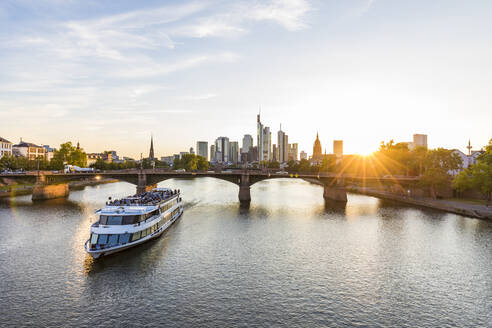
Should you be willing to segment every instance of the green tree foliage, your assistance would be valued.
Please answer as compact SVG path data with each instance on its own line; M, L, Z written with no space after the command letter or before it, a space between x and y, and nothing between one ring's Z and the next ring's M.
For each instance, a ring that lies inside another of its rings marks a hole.
M485 195L487 200L490 201L492 194L492 138L484 150L486 151L477 158L477 163L459 173L455 178L453 182L453 187L459 191L462 192L466 190L475 188Z
M131 160L125 161L120 163L116 163L114 162L108 163L101 159L97 159L97 161L93 164L91 164L91 168L92 167L99 170L116 170L129 169L136 168L137 166L135 161Z
M204 157L195 155L196 154L186 154L182 155L181 159L176 158L173 162L173 168L176 169L184 169L187 171L198 171L196 170L204 171L208 170L209 166L208 162Z
M11 170L18 170L20 169L28 171L31 170L48 170L53 169L49 161L47 161L45 157L41 156L34 160L29 160L28 158L20 156L21 157L17 157L9 155L4 155L0 160L0 170L8 169Z
M209 168L209 163L205 157L201 156L197 156L198 161L197 164L197 169L200 171L207 171Z
M81 149L77 149L70 141L65 143L61 144L59 149L54 152L54 155L51 161L51 165L53 169L59 170L63 169L65 164L74 165L81 167L86 167L87 163L87 156L85 152Z
M423 161L423 173L420 181L421 185L430 187L431 196L435 198L435 189L441 187L449 186L452 178L449 172L460 168L462 164L461 158L450 150L440 148L428 151Z

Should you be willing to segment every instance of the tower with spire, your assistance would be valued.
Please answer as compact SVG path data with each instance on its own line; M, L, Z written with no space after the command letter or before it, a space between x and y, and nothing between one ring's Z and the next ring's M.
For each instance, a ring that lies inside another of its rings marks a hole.
M315 142L314 143L313 148L313 152L312 161L317 163L321 161L322 159L322 147L320 142L318 133L317 133Z
M468 146L466 147L468 150L468 154L470 157L471 154L472 145L471 147L471 141L469 138Z
M153 140L153 136L151 135L150 151L149 152L149 158L152 162L154 159L154 153Z

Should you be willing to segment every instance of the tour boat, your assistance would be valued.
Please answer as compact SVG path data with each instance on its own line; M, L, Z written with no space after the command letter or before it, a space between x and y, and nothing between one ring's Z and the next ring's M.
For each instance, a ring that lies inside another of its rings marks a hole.
M85 250L94 258L118 252L140 244L159 236L179 218L183 212L183 208L182 201L179 190L173 190L166 188L157 188L145 193L117 200L109 200L104 208L100 209L95 212L99 216L99 220L91 226L91 235L84 245Z

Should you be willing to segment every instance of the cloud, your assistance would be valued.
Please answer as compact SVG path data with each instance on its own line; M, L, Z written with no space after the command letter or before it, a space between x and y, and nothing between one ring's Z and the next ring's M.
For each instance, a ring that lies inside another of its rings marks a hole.
M311 7L307 1L303 0L273 0L268 3L255 6L250 13L250 18L257 20L269 20L274 21L288 30L293 31L302 29L307 27L307 24L303 20L306 13L311 10Z
M202 100L206 100L211 99L217 97L217 95L213 93L208 93L206 94L195 95L185 96L182 98L185 100L189 100L193 101Z
M121 70L117 72L114 72L114 77L135 78L155 76L166 75L173 72L189 69L208 63L231 63L237 61L240 55L230 52L222 52L224 53L209 54L195 55L169 63L163 64L151 62L147 64L142 64L134 68Z

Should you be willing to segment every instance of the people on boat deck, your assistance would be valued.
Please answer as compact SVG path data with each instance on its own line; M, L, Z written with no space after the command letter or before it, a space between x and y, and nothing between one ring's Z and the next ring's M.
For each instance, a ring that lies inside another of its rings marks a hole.
M160 191L152 191L146 192L140 195L133 195L132 197L119 200L111 200L111 197L106 203L106 205L113 206L120 206L141 205L145 205L150 203L154 204L180 193L179 189L172 191L173 190Z

